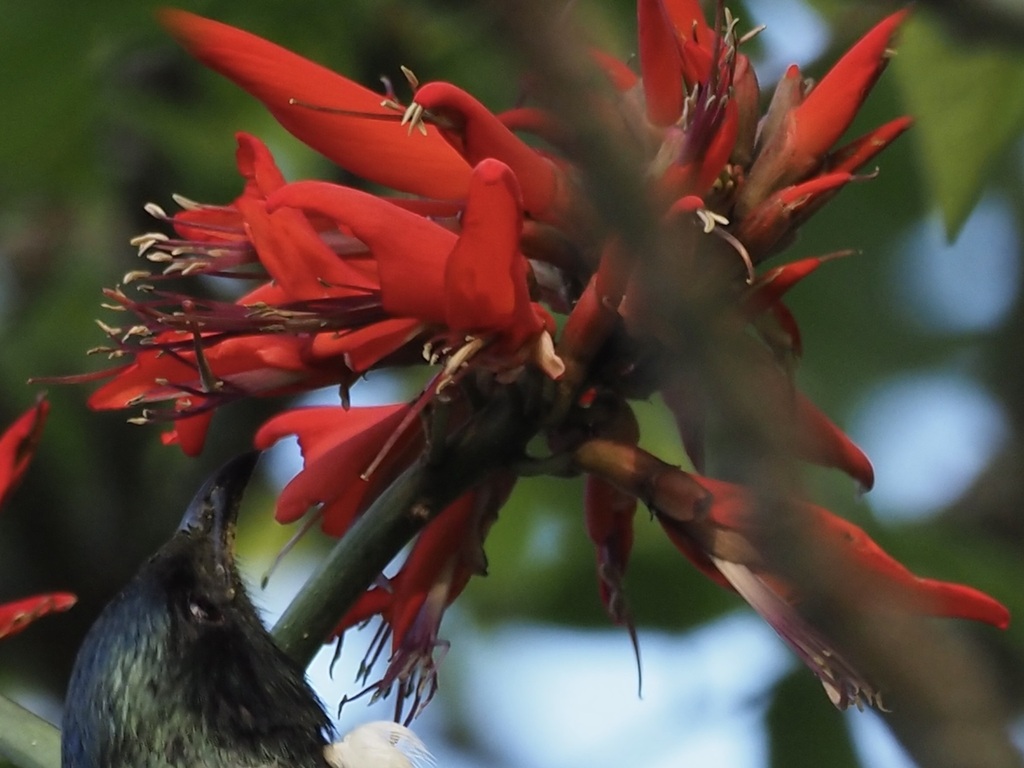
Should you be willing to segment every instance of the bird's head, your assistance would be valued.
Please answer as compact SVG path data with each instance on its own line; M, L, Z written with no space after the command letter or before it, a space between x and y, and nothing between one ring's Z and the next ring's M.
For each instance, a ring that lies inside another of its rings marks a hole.
M263 626L236 568L234 552L235 525L242 496L259 456L251 452L234 459L212 476L197 493L174 536L145 563L128 586L105 608L85 639L77 657L67 695L62 744L63 768L116 768L120 766L245 766L254 765L323 766L323 748L328 740L330 722L299 668L279 650Z

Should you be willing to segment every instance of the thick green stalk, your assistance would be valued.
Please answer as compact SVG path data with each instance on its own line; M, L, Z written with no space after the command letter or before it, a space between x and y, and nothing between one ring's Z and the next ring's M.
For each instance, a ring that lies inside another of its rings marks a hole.
M276 641L289 656L303 666L308 665L334 627L379 574L425 524L494 469L522 459L525 445L538 429L544 413L541 391L548 385L533 374L521 382L496 390L488 404L450 438L447 444L431 451L402 474L351 527L300 591L271 631Z
M20 768L60 768L60 732L55 726L7 698L0 696L0 760L5 760Z
M423 470L418 463L397 479L353 525L302 588L272 629L272 633L277 643L290 657L303 666L308 665L340 618L367 588L388 563L415 534L423 523L409 514L420 488Z

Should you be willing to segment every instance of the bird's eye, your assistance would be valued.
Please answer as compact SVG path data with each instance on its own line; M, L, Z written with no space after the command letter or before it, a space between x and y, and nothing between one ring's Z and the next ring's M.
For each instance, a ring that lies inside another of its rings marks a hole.
M193 596L188 602L188 608L189 616L195 621L205 623L218 623L221 619L221 613L218 608L208 601L202 598Z

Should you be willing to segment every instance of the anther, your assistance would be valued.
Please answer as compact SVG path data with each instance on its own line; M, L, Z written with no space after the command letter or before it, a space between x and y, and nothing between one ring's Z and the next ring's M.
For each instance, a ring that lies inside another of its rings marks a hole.
M155 203L149 202L144 205L144 210L153 217L160 220L166 220L170 218L162 208L162 207Z

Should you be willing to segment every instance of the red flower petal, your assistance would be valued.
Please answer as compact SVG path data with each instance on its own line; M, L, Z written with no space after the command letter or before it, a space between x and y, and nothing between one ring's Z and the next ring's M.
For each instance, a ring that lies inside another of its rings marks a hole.
M636 85L639 79L634 71L627 65L610 54L598 49L591 49L590 54L594 61L605 74L615 89L621 92L627 91Z
M857 178L846 172L832 172L783 188L771 195L744 215L734 235L747 247L754 262L760 262L790 243L796 229L806 218L809 212L817 209L846 185Z
M699 0L662 0L664 9L677 33L682 39L693 42L710 51L715 42L715 33L707 22Z
M341 536L372 497L372 491L391 479L394 462L406 454L409 447L420 439L418 427L407 428L401 445L396 445L368 479L363 476L387 441L401 425L409 412L409 406L403 404L349 409L332 406L293 409L268 420L257 432L253 442L258 449L265 449L285 436L296 435L305 461L303 470L287 484L278 499L276 517L281 523L293 522L317 504L323 504L323 528L330 535Z
M457 239L455 234L429 220L368 193L324 182L304 181L287 185L268 199L268 209L273 212L283 207L301 208L329 218L348 229L369 247L379 266L381 297L384 308L390 315L417 318L435 324L444 324L444 264Z
M909 115L895 119L873 130L832 153L828 159L828 167L831 172L842 171L852 173L860 169L880 152L911 127L913 120Z
M519 250L521 227L521 207L516 179L509 167L496 159L481 161L474 169L460 235L445 265L446 325L454 330L502 332L511 331L514 337L509 343L516 348L544 328L534 313L527 288L527 265Z
M885 18L861 38L828 72L793 113L793 145L802 156L822 157L844 133L888 62L887 52L897 29L908 14L908 10L901 10Z
M843 254L819 257L809 257L774 268L760 275L742 300L743 311L747 317L752 318L778 302L792 287L815 271L825 261Z
M671 126L680 118L684 99L680 45L664 4L661 0L638 0L637 5L639 48L639 57L647 116L651 123L658 126Z
M209 410L204 412L178 419L173 429L165 432L161 435L161 440L164 445L178 445L184 454L191 457L199 456L202 452L209 427L212 421L213 411Z
M294 210L283 210L267 213L265 198L284 186L286 182L267 147L259 140L245 133L239 133L237 155L239 170L248 183L245 193L236 200L235 205L244 223L245 231L264 267L290 300L314 299L338 294L334 286L371 289L376 287L363 273L352 268L349 261L342 259L327 246L316 230L303 214Z
M839 468L858 481L863 490L870 490L874 483L874 471L870 461L864 452L836 425L806 397L795 392L794 417L796 422L797 440L796 448L801 458L823 466Z
M284 394L329 383L334 372L325 372L312 368L307 361L308 338L280 335L250 335L227 338L204 348L204 357L213 376L227 383L238 392L255 396ZM89 407L98 410L116 409L176 399L190 392L202 392L205 386L192 352L174 356L154 350L138 353L134 362L95 392L88 400Z
M448 506L422 531L398 574L392 581L396 610L391 621L394 632L393 646L397 648L407 637L419 610L429 598L433 601L440 598L442 604L434 607L436 611L432 631L436 634L443 610L461 594L471 577L487 572L482 546L487 530L514 487L516 478L513 474L497 472ZM443 593L436 593L442 587Z
M394 318L375 323L365 327L345 332L327 332L318 334L312 338L310 345L310 355L315 360L335 358L341 358L350 371L357 373L363 373L389 355L395 352L424 331L423 323L417 319L403 318Z
M859 527L821 507L803 502L793 502L790 508L805 533L823 550L825 558L835 558L858 575L857 589L863 590L868 607L878 603L878 597L894 600L907 610L924 614L977 620L1005 629L1009 622L1009 611L992 597L970 587L916 576L886 552ZM713 499L708 508L708 519L713 526L740 532L753 542L758 540L756 502L748 490L734 484L703 477L698 481L712 493ZM799 599L795 589L773 579L773 583L784 598L791 602Z
M28 466L40 438L43 426L49 411L49 402L40 397L34 406L19 417L0 437L0 506L4 503L10 494L20 481Z
M36 596L0 605L0 639L14 635L26 628L30 623L50 613L64 611L76 604L77 599L74 595L67 593L51 593Z
M427 136L409 137L395 112L380 106L381 96L321 66L268 41L234 27L179 10L160 10L160 21L189 52L207 66L225 76L263 102L281 124L303 142L353 173L384 185L429 197L456 199L464 197L469 171L466 164L432 128ZM362 114L390 119L373 119ZM360 115L341 114L342 110Z
M546 221L559 222L572 207L567 194L568 182L559 168L549 159L521 140L481 103L469 94L447 82L430 82L418 88L414 101L451 128L442 127L441 132L473 167L489 158L500 160L512 169L521 188L524 208L534 217Z
M599 476L587 474L584 497L584 505L587 533L596 550L599 591L602 603L615 624L629 623L622 583L634 541L633 521L637 507L637 498L619 489Z

